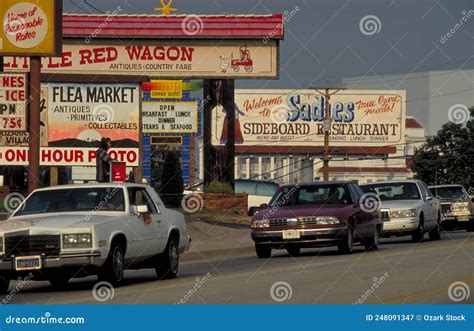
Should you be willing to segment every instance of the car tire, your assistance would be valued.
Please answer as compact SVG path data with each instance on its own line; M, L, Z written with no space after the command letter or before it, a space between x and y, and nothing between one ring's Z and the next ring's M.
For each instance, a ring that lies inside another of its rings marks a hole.
M178 248L179 240L176 235L171 235L169 239L166 247L164 252L158 257L158 264L155 269L157 277L161 280L164 279L173 279L177 276L179 268L179 246Z
M257 257L260 258L271 258L272 248L266 246L260 245L255 245L255 249Z
M68 283L70 279L70 277L68 276L55 276L51 278L49 278L49 280L50 284L55 288L65 288Z
M10 279L5 277L2 275L0 275L0 294L6 294L8 291L10 283Z
M421 215L418 228L412 233L412 242L417 243L422 241L424 237L425 234L424 229L424 223L423 218Z
M371 237L365 238L364 239L364 244L365 250L369 251L373 251L378 250L379 246L380 231L379 226L376 226L374 233Z
M339 243L338 245L338 249L341 254L350 254L353 252L354 238L353 230L351 226L349 226L348 229L346 236L344 238L343 242Z
M433 229L430 230L429 235L429 239L433 241L436 240L440 240L441 238L441 230L440 221L440 217L438 217L436 225Z
M286 249L289 255L292 256L298 256L300 255L301 247L289 247Z
M116 241L112 243L110 251L107 260L101 268L98 274L99 281L104 281L109 283L114 286L118 286L122 284L124 280L124 272L125 268L124 255L124 250L122 246L119 242Z

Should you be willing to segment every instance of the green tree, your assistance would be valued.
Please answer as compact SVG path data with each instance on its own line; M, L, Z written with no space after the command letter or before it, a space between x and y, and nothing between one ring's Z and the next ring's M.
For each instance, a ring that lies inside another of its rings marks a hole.
M474 188L474 177L473 173L474 167L474 107L469 109L470 117L468 121L460 124L449 122L443 125L436 135L428 138L426 143L415 151L413 159L413 163L411 167L415 174L415 178L422 180L429 185L442 184L463 184L467 189Z
M180 161L176 151L168 151L166 152L161 172L161 184L159 188L160 196L165 204L166 206L176 207L180 206L181 201L184 187L183 186L182 169Z

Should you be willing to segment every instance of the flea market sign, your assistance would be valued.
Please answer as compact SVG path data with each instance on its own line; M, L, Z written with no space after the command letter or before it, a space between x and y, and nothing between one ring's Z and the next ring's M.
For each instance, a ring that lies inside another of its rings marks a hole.
M0 15L2 26L0 30L0 55L49 56L59 55L61 53L62 27L62 0L1 0Z
M312 90L236 90L235 99L237 107L236 111L235 138L236 144L247 145L253 145L266 144L267 146L276 145L304 146L316 144L323 145L325 128L324 123L324 115L325 97ZM330 144L337 146L384 146L401 142L404 136L405 127L406 101L406 91L360 90L344 90L332 95L330 101ZM219 106L213 113L213 144L225 144L227 140L226 110Z
M151 77L198 78L238 77L242 78L263 77L274 78L278 76L277 63L278 46L276 41L263 42L259 40L239 41L221 41L216 44L209 41L196 40L191 42L185 41L164 42L159 44L150 45L136 44L129 45L103 44L64 44L62 58L44 58L42 62L42 73L87 74L146 75ZM4 66L6 71L17 71L28 70L30 60L20 57L6 57Z

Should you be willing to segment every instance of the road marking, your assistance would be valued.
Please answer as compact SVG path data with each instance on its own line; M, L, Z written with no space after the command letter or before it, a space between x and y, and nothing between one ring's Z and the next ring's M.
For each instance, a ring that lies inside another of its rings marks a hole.
M147 282L149 284L137 285L131 284L129 288L124 288L122 291L116 290L116 297L133 293L138 294L138 291L143 290L149 290L151 283ZM361 257L359 261L362 261L374 259L380 259L380 257L394 257L406 254L406 250L398 252L388 252L384 254L368 254L364 257ZM192 286L197 282L193 278L188 280L183 280L179 283L175 282L172 284L167 284L157 287L156 290ZM343 258L345 259L340 259L312 264L311 269L319 267L349 262L353 262L354 258ZM458 245L456 242L450 242L443 245L437 245L430 247L421 247L416 249L415 252L423 252L438 251L442 248ZM231 272L225 272L217 275L213 275L212 280L225 278L240 277L244 275L253 273L255 271L250 271L239 273ZM77 296L73 299L55 302L55 304L76 303L80 300L86 302L91 301L93 295L89 294L87 295ZM286 267L279 265L265 270L269 271L277 269L280 272L295 269L294 265ZM474 243L474 240L467 240L464 244ZM198 263L197 261L195 262L188 262L191 263ZM160 281L156 281L152 283L159 282Z
M437 288L414 292L401 296L388 299L374 302L370 302L370 303L375 304L387 304L402 303L406 300L412 298L426 296L432 294L443 292L447 292L449 287L449 284L448 286ZM466 283L474 283L474 277L468 277L470 278L465 278L460 280Z

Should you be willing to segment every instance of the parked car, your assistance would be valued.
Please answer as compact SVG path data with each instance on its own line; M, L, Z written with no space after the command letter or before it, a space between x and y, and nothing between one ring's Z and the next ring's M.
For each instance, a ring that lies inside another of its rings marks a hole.
M261 204L268 203L280 186L276 183L271 181L259 180L255 180L239 179L235 181L235 193L248 193L248 215L251 216L255 214L260 208L259 207ZM199 193L203 191L203 183L200 183L184 189L184 194Z
M441 204L442 226L443 228L448 230L457 227L465 228L468 232L474 232L474 199L470 197L465 188L461 185L454 185L445 185L429 186L431 193L439 199Z
M189 248L190 241L182 214L166 208L155 191L147 185L125 183L127 184L100 184L59 186L34 190L6 221L0 223L0 293L6 293L10 280L33 273L33 280L49 280L53 286L63 286L73 277L83 277L96 274L100 280L109 282L115 286L123 283L125 269L155 268L158 278L175 278L179 267L179 255Z
M341 253L352 253L354 242L362 242L367 250L377 250L379 242L379 234L382 230L382 224L377 216L377 211L369 212L361 208L360 199L364 193L357 184L350 182L318 182L318 183L287 185L279 189L275 194L268 205L263 205L261 210L254 214L251 225L251 236L255 244L256 255L260 258L269 258L273 249L286 249L290 255L296 256L300 253L301 248L314 247L337 246Z
M384 224L382 236L404 236L411 235L413 243L421 241L427 232L431 240L440 240L440 230L441 214L439 201L433 195L425 183L418 180L404 180L402 181L390 181L373 183L361 185L362 190L368 194L376 194L380 200L381 217Z

